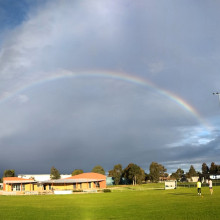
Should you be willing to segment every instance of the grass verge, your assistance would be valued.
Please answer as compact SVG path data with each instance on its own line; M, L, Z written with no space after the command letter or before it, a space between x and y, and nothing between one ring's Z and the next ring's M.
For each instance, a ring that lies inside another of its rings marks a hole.
M157 188L149 190L153 187L145 186L141 186L132 187L124 189L116 191L112 186L113 191L109 193L61 195L26 196L0 196L0 219L4 219L8 220L13 219L82 219L165 219L219 219L220 213L219 204L220 206L220 187L214 187L214 193L211 197L208 187L202 188L202 196L198 196L195 188L179 188L175 190L167 190L157 189Z

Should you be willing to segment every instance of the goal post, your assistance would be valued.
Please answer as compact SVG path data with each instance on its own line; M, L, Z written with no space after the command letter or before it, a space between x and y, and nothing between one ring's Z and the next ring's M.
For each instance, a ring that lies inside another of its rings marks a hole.
M177 187L177 181L165 181L165 190L170 189L176 189Z

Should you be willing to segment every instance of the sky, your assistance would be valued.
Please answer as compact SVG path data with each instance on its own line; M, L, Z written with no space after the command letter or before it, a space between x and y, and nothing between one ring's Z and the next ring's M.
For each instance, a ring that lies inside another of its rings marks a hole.
M95 165L100 165L107 171L112 169L114 165L120 163L124 168L130 163L135 163L149 173L149 164L154 161L164 165L168 173L175 172L179 167L187 172L191 164L200 172L203 161L209 166L212 161L219 165L220 151L220 103L218 95L213 95L213 92L220 92L220 23L220 2L216 0L204 1L188 0L184 1L164 0L116 0L62 0L0 0L0 161L0 174L6 169L14 169L17 174L34 174L49 173L53 165L62 173L70 173L75 169L81 169L89 173Z

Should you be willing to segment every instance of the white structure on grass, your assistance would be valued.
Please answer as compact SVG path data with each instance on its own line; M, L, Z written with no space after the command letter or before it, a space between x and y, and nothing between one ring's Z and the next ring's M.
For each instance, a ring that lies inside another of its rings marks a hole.
M177 187L177 181L165 181L165 190L170 189L176 189Z

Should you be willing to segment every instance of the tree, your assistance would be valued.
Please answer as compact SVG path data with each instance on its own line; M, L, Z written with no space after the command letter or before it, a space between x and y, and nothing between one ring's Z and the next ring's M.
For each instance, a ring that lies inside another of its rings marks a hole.
M58 170L53 166L52 165L50 176L51 179L60 179L60 174Z
M220 166L215 164L216 163L212 162L210 168L210 174L216 174L220 173Z
M220 174L220 165L217 165L213 162L212 161L210 168L210 174Z
M177 173L175 172L171 174L171 178L173 178L177 180L178 182L179 178L179 177Z
M150 174L145 173L145 181L147 181L151 179L150 176Z
M163 165L159 164L156 162L152 162L149 169L150 171L150 177L152 181L153 182L157 182L159 181L159 177L164 177L165 173L167 170Z
M144 179L145 181L145 174L144 170L137 165L132 163L130 163L123 171L123 172L122 176L127 179L129 183L133 183L133 185L137 184L141 184Z
M206 163L203 163L202 166L202 174L208 174L209 172L209 168Z
M118 164L114 166L113 170L111 170L109 171L109 175L107 176L113 177L115 184L115 185L119 185L121 181L123 169L122 171L122 165L120 164Z
M216 164L213 162L212 161L210 168L210 174L215 174L216 172Z
M76 169L72 172L72 176L77 175L83 173L83 170L81 169Z
M105 175L105 172L103 167L99 165L95 166L92 170L92 172L97 173L99 173Z
M176 172L171 174L171 177L177 179L175 180L180 181L184 176L184 170L183 170L180 168L178 168Z
M11 169L12 170L5 170L3 176L4 177L14 177L15 175L15 170Z
M191 165L188 172L186 173L186 177L189 178L193 177L194 176L198 176L198 174L195 169L193 165Z

